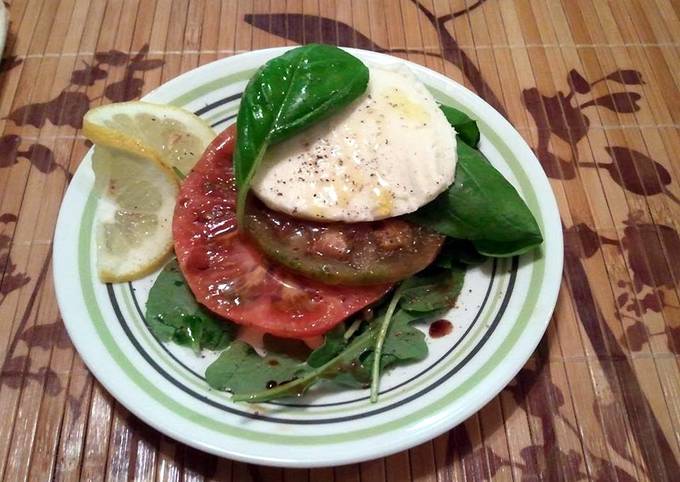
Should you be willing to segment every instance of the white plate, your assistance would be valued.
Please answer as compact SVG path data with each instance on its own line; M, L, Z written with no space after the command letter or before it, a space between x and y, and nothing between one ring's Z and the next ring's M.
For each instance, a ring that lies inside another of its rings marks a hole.
M482 135L480 147L492 163L515 185L534 214L546 239L541 249L519 258L491 261L468 272L458 306L447 315L455 327L451 335L428 341L430 354L423 362L393 369L382 378L380 402L370 405L366 391L335 391L327 386L289 404L233 404L228 394L211 390L202 378L203 369L215 356L198 357L190 350L159 343L147 329L142 314L153 276L131 284L106 285L98 281L94 268L93 217L97 201L93 188L94 179L89 152L75 175L63 201L55 235L54 275L59 305L70 336L88 367L105 387L134 414L158 430L186 444L214 454L258 464L303 467L346 464L384 456L417 445L459 424L489 401L512 379L534 350L544 332L556 301L562 270L563 248L561 225L556 203L547 179L531 149L507 121L475 94L448 78L423 67L393 57L366 51L347 49L361 59L378 64L404 62L425 83L439 101L462 110L478 121ZM279 48L252 52L216 61L184 74L148 94L144 100L177 105L196 112L222 130L236 114L241 93L254 70L287 49Z

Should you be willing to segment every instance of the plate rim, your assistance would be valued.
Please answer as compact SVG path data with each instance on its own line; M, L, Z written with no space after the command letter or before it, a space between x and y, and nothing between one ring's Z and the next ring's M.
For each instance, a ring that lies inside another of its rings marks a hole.
M516 150L520 150L538 167L536 183L543 184L541 194L550 194L541 198L541 210L545 209L547 223L543 230L551 229L551 238L557 232L551 244L551 249L560 253L559 258L550 260L556 264L550 277L546 276L542 282L549 287L548 299L543 299L541 328L528 340L524 339L522 355L514 358L502 372L494 375L493 389L488 391L473 404L461 411L453 422L445 420L445 408L435 413L441 420L435 427L396 441L388 447L379 447L368 455L345 454L320 460L307 461L265 458L235 452L223 447L214 447L161 424L110 387L94 360L86 358L75 340L74 345L88 368L114 398L142 420L162 432L181 442L207 452L245 462L288 467L315 467L358 462L392 454L431 439L460 423L478 411L504 388L531 356L546 330L556 303L560 285L563 266L562 248L563 238L556 200L548 180L535 155L526 142L512 125L479 96L454 80L428 68L400 58L365 50L345 48L363 58L388 58L393 62L404 63L410 68L436 78L441 82L454 85L474 97L485 117L489 116L503 125L503 133L497 135L511 138L505 140ZM226 61L231 62L240 57L265 57L282 53L296 46L255 50L219 59L186 72L157 87L144 96L143 101L157 93L198 74L200 70L206 70ZM54 268L53 273L58 304L71 339L74 340L73 327L64 314L69 311L67 295L56 280L63 261L57 255L60 251L62 237L58 236L65 221L62 202L55 232ZM530 186L535 193L537 187L533 181ZM554 232L556 221L559 229ZM532 314L531 320L538 315Z

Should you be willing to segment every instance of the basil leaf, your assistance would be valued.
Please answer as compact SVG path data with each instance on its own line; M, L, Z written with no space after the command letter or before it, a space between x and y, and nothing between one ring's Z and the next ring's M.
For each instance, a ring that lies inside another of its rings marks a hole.
M451 237L471 240L480 253L500 257L521 254L540 244L543 238L533 215L515 189L490 163L481 153L463 142L457 142L458 160L454 185L431 202L407 217L413 222L427 226L441 233Z
M444 105L439 105L440 108L444 114L451 126L455 128L458 136L465 143L474 148L478 145L480 138L480 132L478 128L477 123L464 113L452 107Z
M234 158L234 174L239 191L237 205L238 219L242 220L245 201L250 182L263 157L268 146L288 138L344 107L365 92L369 77L368 69L359 59L334 46L315 44L309 44L289 51L282 55L267 62L250 80L243 94L237 119L237 143Z
M433 264L438 267L449 269L460 263L467 265L473 266L481 264L486 260L486 256L479 253L473 244L467 240L457 239L448 237L445 241L443 246Z
M306 369L304 364L294 358L281 354L269 354L265 357L261 357L246 343L239 341L235 341L207 368L205 375L207 383L213 388L219 390L230 390L233 394L238 394L262 390L274 387L281 383L290 381Z
M171 260L159 275L150 291L146 307L146 321L151 331L162 341L172 341L180 345L192 347L196 352L204 349L217 350L226 348L234 337L235 329L232 324L218 319L198 304L188 287L180 271L176 260Z

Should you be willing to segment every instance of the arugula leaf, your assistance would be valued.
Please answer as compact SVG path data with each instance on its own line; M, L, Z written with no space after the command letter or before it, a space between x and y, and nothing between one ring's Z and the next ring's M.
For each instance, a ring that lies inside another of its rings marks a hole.
M342 373L345 368L351 367L353 362L371 346L377 333L374 324L350 342L345 349L322 365L308 370L300 377L292 381L273 388L245 394L235 394L231 399L236 402L245 401L252 403L268 401L288 396L302 394L311 386L323 378L331 377L338 373Z
M410 325L411 322L422 318L423 314L414 314L401 310L397 310L387 331L381 355L381 371L393 364L420 360L426 357L428 352L423 333ZM350 366L345 366L343 370L334 374L332 381L337 384L354 388L364 388L371 382L371 372L368 367L372 366L374 358L374 348L368 347L362 355L353 361ZM318 367L340 354L347 344L343 334L344 328L342 324L335 329L328 333L324 344L313 353L307 361L309 366Z
M213 388L219 390L230 390L234 395L267 389L291 380L306 370L305 365L298 360L281 354L269 354L265 357L261 357L246 343L239 341L234 341L207 369L205 375L207 383Z
M458 160L454 184L434 200L407 217L412 221L431 228L441 233L451 237L471 240L480 253L497 257L512 256L526 252L540 244L543 239L539 228L533 215L515 189L489 162L481 153L463 142L457 142Z
M344 335L345 333L345 327L342 322L330 331L326 333L325 337L324 344L312 352L307 360L307 364L314 368L320 367L338 355L348 343Z
M392 365L412 362L422 360L427 356L428 350L424 334L410 324L419 320L428 315L421 313L410 313L400 309L394 314L386 334L380 357L380 373ZM375 353L374 348L368 348L359 358L354 360L351 365L335 375L331 382L336 384L353 388L364 388L369 387L372 379L371 369L375 360Z
M394 315L390 325L382 348L381 359L381 371L391 365L398 363L417 361L424 359L427 356L428 350L424 334L419 330L412 326L411 323L423 318L423 314L410 313L400 308ZM362 365L372 366L374 362L375 352L370 350L362 361Z
M355 361L337 374L332 379L332 383L344 387L356 389L364 389L370 387L371 379L371 372L366 366L366 365L359 361Z
M451 126L455 128L459 138L468 145L474 148L478 145L480 138L480 132L478 128L477 123L464 113L452 107L444 105L439 105L440 108L446 117Z
M217 319L198 304L188 287L180 271L176 260L171 260L159 275L150 291L146 307L146 320L151 331L162 341L173 341L180 345L192 347L196 352L203 349L218 350L225 348L234 338L235 329L233 325L227 322Z
M270 389L261 390L250 393L238 393L233 397L233 401L263 402L289 396L301 394L320 380L329 379L338 384L354 388L364 388L371 380L371 368L376 357L375 344L387 312L383 311L370 323L366 329L348 342L344 342L343 329L334 330L327 335L326 343L310 355L305 368L299 368L297 379ZM403 310L397 310L392 317L392 322L388 327L380 355L380 370L392 364L420 360L427 356L427 347L422 333L409 324L414 321L423 318L424 313L409 313Z
M234 158L234 174L238 188L237 219L242 221L249 184L269 145L279 142L296 134L320 120L331 115L361 95L366 89L369 77L368 68L357 58L337 47L318 44L309 44L289 51L267 62L250 80L243 94L237 119L237 142Z
M302 340L290 338L282 338L267 333L263 335L262 343L264 352L284 355L289 358L295 359L300 362L304 362L308 358L312 351L306 343Z
M371 402L376 403L379 390L379 375L383 368L393 362L407 360L411 358L419 359L427 355L427 347L424 342L422 333L407 325L410 321L453 306L462 288L465 269L453 266L449 269L429 274L420 274L404 280L396 290L381 322L375 345L374 351L370 356L371 360L364 363L372 365L371 384ZM397 305L401 309L396 311Z
M454 264L451 268L426 275L416 275L402 283L402 295L400 307L407 311L425 313L452 308L462 288L465 274L465 269Z

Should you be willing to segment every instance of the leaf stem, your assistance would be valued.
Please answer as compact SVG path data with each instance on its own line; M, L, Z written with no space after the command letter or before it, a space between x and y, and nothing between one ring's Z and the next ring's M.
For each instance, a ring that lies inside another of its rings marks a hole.
M361 318L357 318L349 327L345 333L344 333L343 337L345 340L349 340L352 336L359 328L361 325L363 321Z
M253 166L244 180L238 187L236 210L237 218L237 224L240 228L244 225L245 213L245 208L247 200L247 196L250 189L250 185L255 172L255 168L258 166L262 159L270 142L269 136L267 136L264 141L262 146L258 154L253 162ZM238 151L238 142L239 136L237 136L237 143L236 148Z
M380 366L383 347L384 343L390 323L398 303L402 296L402 286L401 284L395 292L391 300L381 324L380 329L378 334L374 351L374 356L372 369L371 392L370 397L371 403L376 403L378 398L379 386Z
M247 197L248 191L248 185L241 186L238 191L237 200L236 210L237 218L237 226L241 228L244 224L245 210L245 205Z

